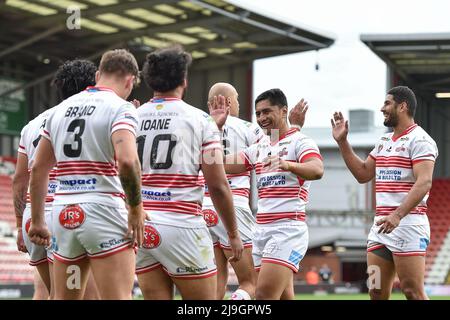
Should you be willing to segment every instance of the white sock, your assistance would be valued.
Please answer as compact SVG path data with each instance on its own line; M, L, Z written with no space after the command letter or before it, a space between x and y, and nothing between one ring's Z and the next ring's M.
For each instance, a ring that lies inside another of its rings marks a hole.
M251 300L249 293L242 289L237 289L236 291L232 293L230 300Z

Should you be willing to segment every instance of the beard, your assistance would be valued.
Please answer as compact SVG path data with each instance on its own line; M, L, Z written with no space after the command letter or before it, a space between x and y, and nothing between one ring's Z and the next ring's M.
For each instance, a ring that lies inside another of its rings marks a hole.
M398 115L396 113L392 112L389 115L388 113L388 118L384 120L384 126L388 127L392 127L392 128L397 126L399 121Z

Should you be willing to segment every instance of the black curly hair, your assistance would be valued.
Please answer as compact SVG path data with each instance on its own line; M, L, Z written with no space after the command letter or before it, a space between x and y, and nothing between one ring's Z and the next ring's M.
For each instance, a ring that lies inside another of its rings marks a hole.
M52 85L55 85L59 93L63 99L67 99L69 97L86 89L86 87L95 85L95 75L97 68L93 62L86 60L81 60L77 59L67 61L60 65L52 81Z
M175 45L164 49L160 49L150 53L146 56L146 60L144 64L142 74L145 82L152 90L159 92L167 92L173 90L182 84L184 80L187 76L188 68L192 61L191 55L183 50L183 48L179 45Z

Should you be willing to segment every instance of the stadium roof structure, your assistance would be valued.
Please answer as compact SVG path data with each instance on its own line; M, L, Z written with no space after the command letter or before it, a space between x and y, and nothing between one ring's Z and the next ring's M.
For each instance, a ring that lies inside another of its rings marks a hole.
M129 48L141 62L145 54L153 49L166 46L170 43L180 43L190 52L195 60L193 67L198 70L225 66L283 54L322 49L334 44L334 36L318 32L297 23L282 22L273 15L264 15L238 5L238 1L206 0L62 0L7 0L0 3L0 18L2 31L0 35L0 59L20 73L27 82L19 88L14 88L4 92L0 96L7 95L18 89L25 89L51 78L56 66L68 59L79 58L98 59L103 52L111 48L124 47ZM0 73L6 69L3 63L0 67Z
M427 93L434 94L443 91L448 91L450 86L450 33L427 33L425 34L361 34L360 39L364 43L392 69L401 80L410 86Z

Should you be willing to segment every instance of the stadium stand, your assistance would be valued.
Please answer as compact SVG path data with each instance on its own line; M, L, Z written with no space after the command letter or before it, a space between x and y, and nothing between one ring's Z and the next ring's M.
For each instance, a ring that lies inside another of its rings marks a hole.
M15 164L15 160L0 157L0 284L9 283L33 283L33 268L28 264L29 258L26 253L22 253L17 250L16 241L17 231L15 227L15 218L13 205L12 184L12 176L14 172Z
M428 201L428 213L431 229L431 241L428 250L426 263L427 267L426 272L426 284L444 284L448 275L450 263L450 179L435 179L430 193L430 197Z

